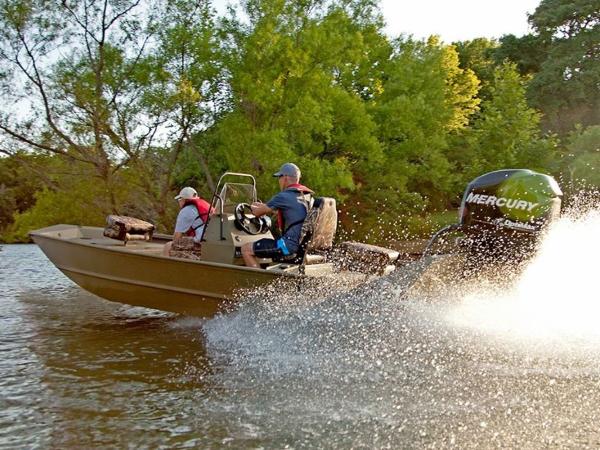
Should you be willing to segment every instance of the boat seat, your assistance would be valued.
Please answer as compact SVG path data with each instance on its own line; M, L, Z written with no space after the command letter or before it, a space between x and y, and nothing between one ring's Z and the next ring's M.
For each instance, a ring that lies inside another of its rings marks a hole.
M382 274L393 269L393 264L398 260L400 253L395 250L373 245L349 241L337 245L333 252L333 256L339 269L345 270L356 271L364 273L373 273Z
M316 198L303 224L301 232L301 246L305 253L313 251L327 251L332 248L337 228L337 211L335 199L326 197Z
M182 236L173 240L169 254L170 257L180 258L184 259L201 260L201 244L195 242L193 237L188 236Z
M327 261L326 253L333 247L333 242L337 228L337 212L335 199L325 197L315 198L313 205L310 209L302 225L299 248L296 254L291 255L274 259L274 261L295 264L302 264L306 265L323 263Z
M150 241L155 228L153 224L139 219L127 216L109 215L107 218L107 226L104 230L103 235L112 239L123 241L125 245L131 240L141 240Z
M323 263L327 261L327 259L325 255L317 254L308 254L306 255L305 256L305 261L304 261L306 265L319 264Z
M309 211L301 229L301 236L299 250L297 254L297 260L307 265L312 264L321 264L327 261L326 253L332 248L337 228L337 211L335 199L326 197L315 198L313 205Z

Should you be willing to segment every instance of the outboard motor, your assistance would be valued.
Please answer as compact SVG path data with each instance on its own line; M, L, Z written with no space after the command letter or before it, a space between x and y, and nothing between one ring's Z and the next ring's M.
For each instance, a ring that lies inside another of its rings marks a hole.
M510 260L531 255L544 228L559 217L562 193L556 181L550 176L525 169L510 169L491 172L478 177L469 184L463 196L459 213L459 223L437 233L430 244L441 234L448 231L461 231L465 236L460 245L468 251L469 256L476 258L490 257L496 260Z
M559 217L562 193L556 181L552 177L525 169L513 169L490 172L477 178L469 184L464 194L459 212L460 224L465 231L471 230L477 232L481 229L489 229L497 231L513 231L527 235L538 234L542 231L543 227Z

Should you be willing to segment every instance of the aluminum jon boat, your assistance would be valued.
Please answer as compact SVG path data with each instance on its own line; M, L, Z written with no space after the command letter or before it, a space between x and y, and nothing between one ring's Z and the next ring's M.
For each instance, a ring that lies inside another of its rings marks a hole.
M302 277L316 277L343 271L383 274L394 270L394 263L398 258L398 252L384 248L355 243L333 247L337 214L334 199L319 199L309 212L310 224L307 228L299 254L285 261L260 260L262 268L251 268L244 265L240 250L244 243L273 236L264 222L246 213L249 203L256 200L256 181L248 174L225 173L219 181L211 202L216 212L205 227L201 252L196 258L162 256L163 246L171 240L171 236L156 234L135 241L129 235L124 239L108 238L105 228L60 224L30 232L30 236L55 266L77 284L86 290L108 300L182 314L211 317L234 299L238 292L281 280L295 282ZM231 182L231 178L249 180L250 182Z
M133 241L125 245L117 241L104 237L102 228L68 225L56 225L31 232L31 236L54 265L77 284L86 290L108 300L172 312L207 317L215 314L236 291L242 288L251 288L268 283L281 276L294 276L292 271L256 269L223 263L166 257L162 256L162 247L169 239L154 238L150 241Z

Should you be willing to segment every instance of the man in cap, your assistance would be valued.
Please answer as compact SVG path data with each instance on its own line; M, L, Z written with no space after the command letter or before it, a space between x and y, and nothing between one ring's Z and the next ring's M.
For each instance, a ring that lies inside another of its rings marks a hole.
M252 212L256 218L276 211L278 215L278 225L281 231L282 237L278 240L267 238L261 239L255 242L243 245L241 250L246 266L260 268L257 258L277 258L294 254L298 251L301 229L309 208L311 189L299 184L301 173L299 167L292 163L285 163L273 176L278 178L280 192L273 197L265 204L256 202L251 205Z
M192 240L195 247L199 248L204 230L204 226L208 220L208 217L214 213L214 210L207 201L199 197L196 190L191 187L184 187L175 198L179 204L180 210L177 217L173 241L166 244L163 249L163 255L168 257L174 241L179 240L185 236L187 236Z

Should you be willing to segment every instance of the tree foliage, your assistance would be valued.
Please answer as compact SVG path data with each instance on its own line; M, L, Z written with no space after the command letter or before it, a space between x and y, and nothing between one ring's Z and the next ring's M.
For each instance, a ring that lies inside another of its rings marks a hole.
M514 62L517 66L517 68L522 75L534 75L539 72L548 56L548 47L550 42L545 38L539 35L528 34L520 37L510 34L502 36L499 40L499 46L493 50L491 54L496 64L501 64L507 60Z
M0 113L0 221L0 227L10 239L25 238L28 229L61 221L97 224L109 212L133 215L156 223L161 231L171 231L176 208L172 193L187 184L209 197L216 178L225 170L248 172L257 177L260 197L266 200L278 188L271 175L284 162L293 161L303 169L303 182L322 195L337 197L344 234L376 241L395 236L406 225L429 231L423 217L454 207L466 183L483 172L511 167L525 167L595 182L596 147L599 104L598 3L591 0L543 0L531 19L536 33L521 38L479 39L446 45L435 37L422 41L403 37L390 39L375 0L242 0L218 18L207 0L97 0L50 2L43 0L0 0L0 85L6 103ZM581 122L562 147L558 138L540 129L565 133Z
M506 63L494 69L493 78L487 87L488 97L481 103L481 111L474 120L472 126L464 135L462 142L464 152L456 155L459 171L466 177L466 181L482 173L503 168L524 167L544 171L548 169L554 157L555 140L542 137L539 130L540 114L527 105L524 79L518 73L514 64Z
M2 1L0 9L2 23L0 57L6 70L2 79L2 90L15 105L25 105L29 113L20 115L18 111L0 116L0 128L4 133L3 150L8 153L18 146L25 146L33 150L50 152L93 167L94 175L104 184L112 206L116 211L115 190L112 180L116 171L139 154L141 144L147 137L148 133L141 133L136 141L131 139L131 133L140 131L134 119L139 110L134 93L137 87L135 73L148 41L140 31L141 11L136 13L137 2L114 2L56 3L34 0Z
M600 123L600 3L596 0L543 0L530 18L530 22L543 42L547 43L546 57L535 76L531 85L531 97L534 106L544 110L549 128L563 133L573 129L574 125L578 123L585 125Z
M359 14L360 6L366 2L348 2L343 6L317 1L298 2L277 0L259 0L245 3L245 12L250 21L249 25L236 24L230 33L235 43L229 51L230 62L231 110L216 127L222 151L232 169L249 170L257 174L268 195L273 193L275 185L268 177L285 161L294 160L304 169L306 182L316 189L343 196L345 192L356 188L352 173L365 169L383 155L375 134L375 126L361 97L376 89L377 81L369 79L366 71L372 39L379 45L385 44L385 37L374 32L379 23L377 17Z
M395 54L386 67L387 78L382 87L382 92L373 103L372 110L378 126L378 137L385 149L385 157L377 173L382 177L383 185L393 186L399 195L390 201L394 206L407 205L406 196L402 192L409 191L413 206L422 207L424 198L428 198L436 206L440 206L453 185L452 167L447 155L449 137L463 130L467 125L472 114L477 111L479 101L477 94L479 82L471 70L460 68L457 53L453 46L442 46L435 37L426 42L397 41Z
M150 2L115 0L52 3L41 0L19 0L0 2L0 58L5 69L0 80L0 87L14 105L13 110L0 115L0 128L3 132L2 151L10 154L17 148L48 152L94 168L90 174L103 186L100 195L106 196L113 212L119 212L118 192L121 188L118 173L128 167L136 167L141 195L146 196L153 208L152 217L160 222L166 214L164 203L171 189L172 173L185 142L202 127L216 84L219 67L214 58L212 24L209 10L192 2ZM150 164L159 147L166 164Z
M566 153L563 158L563 171L567 184L567 188L571 190L588 189L600 189L600 124L586 128L579 126L570 134L566 148Z
M35 202L34 193L44 187L49 181L46 173L49 163L46 156L32 155L23 152L17 152L10 157L0 158L0 230L4 229L12 223L15 214L23 213L34 206Z

